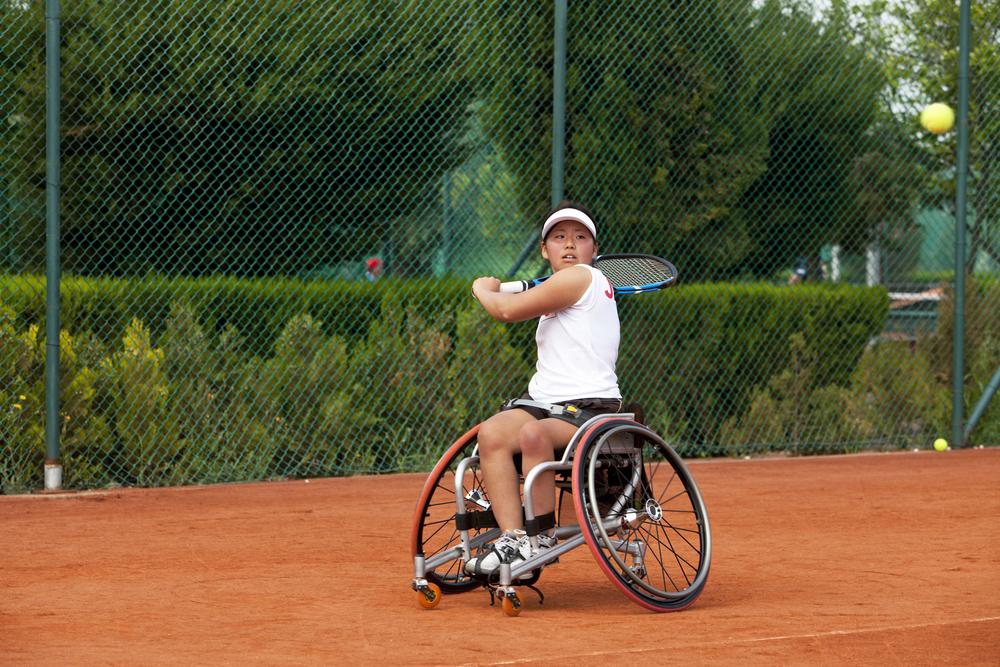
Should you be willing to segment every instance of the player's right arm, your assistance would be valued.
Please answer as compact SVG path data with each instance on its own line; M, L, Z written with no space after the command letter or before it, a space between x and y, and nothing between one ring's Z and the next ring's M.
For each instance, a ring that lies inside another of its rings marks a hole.
M578 301L590 286L592 273L582 266L570 266L555 273L552 277L532 289L519 293L501 293L499 289L500 281L492 277L482 277L475 280L472 286L473 293L485 309L493 318L505 322L520 322L565 309Z

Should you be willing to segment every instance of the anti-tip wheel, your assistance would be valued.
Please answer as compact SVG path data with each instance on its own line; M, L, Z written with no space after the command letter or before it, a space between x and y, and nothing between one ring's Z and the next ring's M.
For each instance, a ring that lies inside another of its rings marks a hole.
M417 597L419 605L426 609L433 609L440 603L442 596L440 587L437 584L429 583L417 590Z

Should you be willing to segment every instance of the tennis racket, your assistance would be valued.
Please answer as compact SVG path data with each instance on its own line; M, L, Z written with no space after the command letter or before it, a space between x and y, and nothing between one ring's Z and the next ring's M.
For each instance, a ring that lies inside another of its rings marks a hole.
M603 255L596 258L593 263L593 267L598 269L609 279L616 295L636 294L660 290L674 284L677 279L677 271L672 263L656 256L641 254L624 253ZM499 290L503 293L519 293L538 285L552 276L547 276L526 281L514 281L502 283Z

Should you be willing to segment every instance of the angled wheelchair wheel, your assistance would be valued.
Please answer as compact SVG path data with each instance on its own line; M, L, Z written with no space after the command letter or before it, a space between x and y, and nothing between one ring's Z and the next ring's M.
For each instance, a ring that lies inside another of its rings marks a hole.
M439 564L428 567L425 575L428 581L437 584L443 593L454 593L467 591L482 585L464 573L461 549L461 535L456 522L457 511L455 479L460 462L471 455L477 444L478 424L451 445L428 476L416 505L411 535L411 556L422 556L427 563L449 552L455 552ZM478 467L472 467L463 474L462 489L470 540L474 545L494 536L496 531L484 517L493 517L487 510L489 505Z
M641 606L654 611L676 611L689 606L702 592L709 572L711 555L711 539L707 512L698 488L681 458L656 433L630 419L611 417L592 424L577 443L572 480L575 509L585 540L603 572L628 597Z

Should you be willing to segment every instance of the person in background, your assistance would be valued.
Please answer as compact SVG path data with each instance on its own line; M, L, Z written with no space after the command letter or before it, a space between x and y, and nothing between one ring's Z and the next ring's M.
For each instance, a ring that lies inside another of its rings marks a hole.
M374 282L378 280L382 274L383 270L383 260L377 257L371 257L365 261L366 273L366 279L370 282Z
M788 281L790 285L805 282L808 274L807 261L805 257L799 257Z

